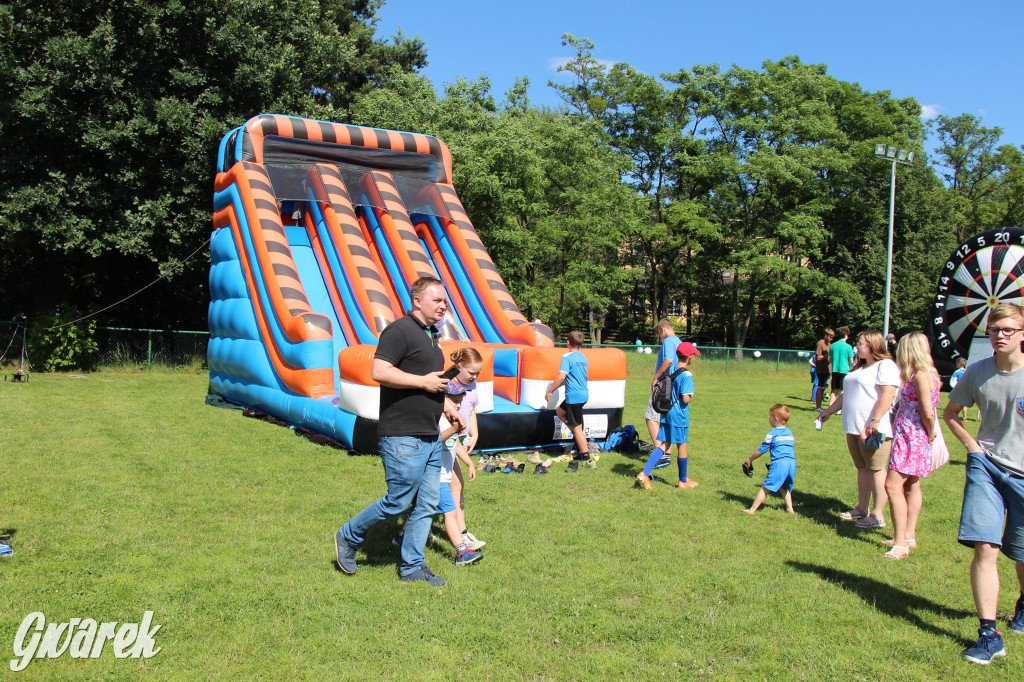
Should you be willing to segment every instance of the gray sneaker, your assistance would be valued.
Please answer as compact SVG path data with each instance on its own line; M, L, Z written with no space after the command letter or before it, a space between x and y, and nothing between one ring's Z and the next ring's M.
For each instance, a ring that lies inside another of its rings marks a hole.
M355 574L357 569L355 557L356 549L348 544L344 537L340 527L335 536L336 552L336 561L341 571L347 574Z
M582 463L589 468L593 469L597 469L597 461L593 457L589 457Z
M444 586L447 582L443 579L433 574L430 569L423 565L407 575L401 576L401 580L405 582L424 581L432 585L439 586Z
M466 543L466 548L472 551L477 551L483 548L486 544L486 542L480 540L474 536L471 532L468 531L463 534L463 538Z

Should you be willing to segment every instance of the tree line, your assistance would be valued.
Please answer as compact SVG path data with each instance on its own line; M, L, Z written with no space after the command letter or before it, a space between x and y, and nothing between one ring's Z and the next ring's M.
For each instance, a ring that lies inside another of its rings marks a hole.
M1023 148L1001 143L1002 131L967 114L921 122L919 102L836 79L822 66L792 56L751 69L702 63L652 77L623 62L607 68L595 59L593 42L567 34L562 40L576 55L562 68L569 80L550 84L562 101L556 108L533 105L524 78L499 98L485 77L459 79L439 91L419 72L427 61L427 45L400 33L384 39L374 33L379 0L229 0L214 7L198 2L23 0L1 6L0 113L0 296L7 310L50 322L103 307L165 275L150 289L103 314L101 325L204 329L212 185L217 144L224 133L258 113L270 112L438 135L452 148L455 188L516 300L529 318L540 317L560 333L582 327L596 342L615 332L624 340L649 337L652 321L672 314L680 331L708 336L728 345L807 346L823 325L882 326L890 164L873 156L875 142L915 151L918 163L898 168L892 326L897 331L922 328L941 265L963 238L990 227L1021 224L1024 201ZM933 159L925 153L926 139L937 141Z

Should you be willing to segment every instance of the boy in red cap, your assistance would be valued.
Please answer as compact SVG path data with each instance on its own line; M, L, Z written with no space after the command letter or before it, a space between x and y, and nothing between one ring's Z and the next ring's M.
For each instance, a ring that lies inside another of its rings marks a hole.
M690 342L681 342L676 350L677 362L672 374L672 406L668 413L662 414L658 438L661 447L657 447L651 454L642 472L636 476L642 488L651 489L650 477L654 467L665 452L669 451L674 444L677 449L677 462L679 474L678 488L694 488L699 484L687 477L688 459L687 447L688 439L689 415L688 406L694 394L693 376L688 367L693 357L700 355L700 351Z

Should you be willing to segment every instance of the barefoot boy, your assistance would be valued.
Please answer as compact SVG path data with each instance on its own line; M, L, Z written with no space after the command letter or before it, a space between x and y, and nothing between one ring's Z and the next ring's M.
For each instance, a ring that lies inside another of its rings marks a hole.
M770 464L768 473L750 508L742 511L753 515L764 501L769 491L774 493L782 489L787 513L793 514L792 491L796 471L795 440L791 431L785 426L791 415L790 409L785 405L777 404L770 409L769 422L772 427L757 450L743 462L743 471L750 475L753 461L766 453L770 453Z

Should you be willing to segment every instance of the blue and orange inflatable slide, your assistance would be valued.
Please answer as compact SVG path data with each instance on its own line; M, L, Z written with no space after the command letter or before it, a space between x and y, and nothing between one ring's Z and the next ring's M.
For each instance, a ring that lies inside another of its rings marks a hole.
M437 137L275 115L258 115L225 136L219 147L215 185L211 252L208 362L211 394L329 437L354 451L375 453L379 386L370 377L370 366L380 332L410 308L409 285L423 275L442 280L451 304L442 329L445 357L462 345L472 345L485 357L479 380L478 448L491 450L546 446L570 439L553 414L562 391L548 403L543 396L566 349L556 348L550 328L527 320L516 305L461 204L452 183L451 154ZM588 349L590 401L585 407L585 426L599 441L622 422L626 373L626 354L617 349Z

